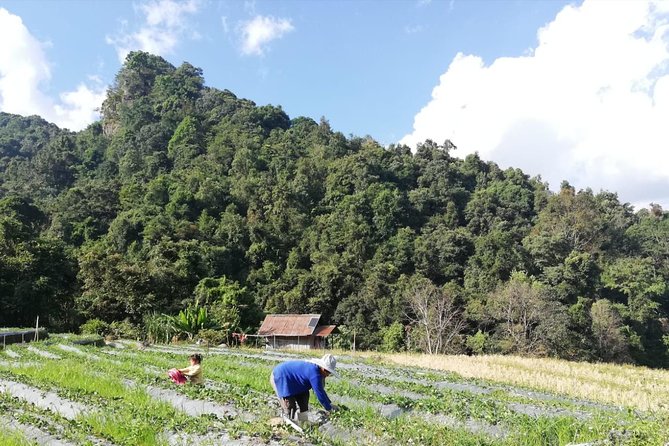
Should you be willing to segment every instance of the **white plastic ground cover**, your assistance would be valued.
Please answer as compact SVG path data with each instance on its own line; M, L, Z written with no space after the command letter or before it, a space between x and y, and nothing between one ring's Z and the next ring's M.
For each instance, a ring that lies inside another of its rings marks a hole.
M394 404L384 404L376 402L370 402L365 400L361 400L346 396L331 394L331 397L335 404L343 404L347 406L362 408L366 408L371 407L380 415L388 419L394 419L406 412L405 410Z
M40 408L48 410L57 413L65 418L72 420L82 413L88 413L89 409L85 406L79 403L62 398L55 393L42 390L17 382L5 380L0 380L0 392L9 394L13 396L26 401Z
M225 432L211 432L204 435L168 432L164 435L167 441L170 446L191 446L195 445L202 446L218 446L222 445L231 446L278 446L282 443L272 440L267 443L261 440L243 436L237 439L231 438L229 434Z
M74 444L47 433L34 426L20 423L14 420L0 420L0 428L4 431L9 431L13 430L19 432L27 439L36 443L41 446L75 446Z
M514 402L507 405L508 408L517 413L533 417L547 417L570 416L580 420L585 420L591 418L592 414L586 412L565 408L541 406L537 406L532 404ZM405 397L415 401L422 399L429 398L429 395L393 388L379 384L375 384L365 385L351 381L353 385L361 386L383 395L397 395Z
M0 365L4 367L10 368L31 367L39 365L39 363L38 362L30 361L8 361L0 360Z
M414 383L431 386L441 389L485 395L497 390L505 391L512 395L520 396L545 401L563 402L577 405L594 407L600 409L617 409L592 402L567 398L562 396L527 390L511 388L501 385L481 385L465 382L423 380L410 376L419 373L414 370L396 369L391 369L365 364L348 363L341 361L337 364L339 369L360 373L368 377L386 379L390 381L401 383ZM564 408L556 408L517 403L512 403L507 407L518 413L534 417L548 417L571 416L581 420L589 418L590 414L586 412ZM237 352L227 348L209 348L208 354L227 355L245 358L266 360L272 362L294 359L304 357L288 353L272 351L264 351L258 354ZM386 386L373 384L366 387L384 394L395 394L415 400L429 397L415 392L390 388ZM148 350L159 352L178 353L186 354L196 351L207 352L200 346L195 345L190 347L158 346L151 346ZM384 415L396 416L399 412L390 409Z
M498 438L503 438L508 435L508 431L503 427L499 425L493 425L479 420L469 419L463 421L451 416L443 414L419 413L415 413L410 416L416 417L419 420L452 428L464 429L475 434L483 434L489 437Z
M442 414L435 415L426 412L412 411L405 410L394 404L384 404L360 400L346 396L332 395L332 399L337 403L353 407L372 407L383 417L391 420L405 414L410 417L437 424L443 425L448 427L464 429L475 434L484 434L490 437L497 438L505 437L508 433L506 429L500 426L473 419L469 419L465 421L461 421L451 416Z
M10 357L10 358L17 359L21 357L21 355L16 352L8 349L4 351L6 355Z
M593 414L585 412L562 408L552 407L542 407L529 404L515 403L509 403L508 407L515 412L536 418L541 417L553 417L566 416L573 417L580 420L586 420L591 418Z
M448 389L458 391L467 392L475 394L490 394L494 389L474 384L463 382L441 381L434 381L399 375L398 373L402 372L406 373L406 370L398 369L388 369L362 364L353 364L339 363L338 367L363 374L368 377L386 379L394 382L403 383L413 383L432 386L442 389Z
M59 355L44 351L36 348L32 346L27 346L27 350L40 356L45 358L52 359L63 359Z
M399 383L412 383L437 387L435 388L451 390L459 392L466 392L474 394L483 395L492 393L494 389L464 382L440 381L435 382L435 381L424 380L403 376L399 376L393 375L387 371L380 373L377 371L367 371L369 372L364 372L366 376L373 378L380 378Z
M385 395L391 395L389 394L397 395L413 400L419 400L423 399L430 398L430 395L422 394L406 390L392 388L381 384L375 384L363 385L354 381L350 381L351 384L360 387L366 387L368 390Z
M259 359L274 362L278 362L292 359L301 358L290 354L279 355L275 353L271 354L262 353L260 354L255 354L243 353L221 348L211 348L207 349L201 346L194 345L189 347L176 347L160 345L153 345L145 350L149 351L182 354L188 355L195 352L205 354L225 355L255 359Z
M341 442L347 444L385 446L395 446L398 441L384 438L380 438L365 430L360 429L348 430L329 422L318 427L320 433L334 441Z
M90 359L97 360L102 359L98 356L84 351L76 347L63 344L58 344L57 347L64 351L72 353L89 358Z
M241 411L232 405L224 405L206 400L192 399L175 391L156 387L155 386L140 386L155 400L166 402L176 409L194 417L207 414L212 414L224 420L229 417L238 418L247 422L256 420L257 418L254 414L247 412ZM127 379L124 383L129 387L134 387L138 385L134 382Z

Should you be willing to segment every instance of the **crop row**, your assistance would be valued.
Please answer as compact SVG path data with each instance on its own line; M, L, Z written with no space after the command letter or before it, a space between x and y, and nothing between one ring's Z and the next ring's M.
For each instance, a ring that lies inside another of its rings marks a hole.
M268 378L272 368L279 360L295 358L301 355L234 349L200 349L207 353L203 365L207 381L204 387L174 386L165 378L165 369L185 364L188 353L198 349L165 347L142 351L131 348L118 349L68 346L56 339L25 348L18 346L4 352L8 361L0 362L0 380L20 382L58 395L70 401L84 404L89 409L70 420L23 404L22 411L34 417L28 421L31 426L44 419L52 419L53 431L76 444L94 444L91 438L116 444L173 444L178 436L210 437L212 432L237 439L244 444L266 444L295 441L294 434L283 427L271 427L269 420L278 413ZM490 445L534 444L559 445L596 440L624 431L623 444L663 444L669 437L666 419L624 411L617 411L558 398L532 398L531 393L500 389L487 383L459 379L456 375L380 365L344 356L340 361L341 379L328 379L327 387L335 402L343 402L344 410L335 413L325 425L308 429L300 441L309 444L435 444ZM189 401L210 409L197 413L186 411ZM8 409L22 403L5 398ZM312 396L311 407L319 407Z

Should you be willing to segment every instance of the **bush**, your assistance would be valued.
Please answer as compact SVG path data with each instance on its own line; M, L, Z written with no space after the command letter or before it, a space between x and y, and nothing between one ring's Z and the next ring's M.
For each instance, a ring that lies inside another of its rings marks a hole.
M353 345L353 334L352 330L345 325L340 325L336 328L338 332L331 335L328 340L331 348L335 349L348 350L352 349Z
M396 352L402 350L404 346L404 327L400 322L395 322L389 326L384 328L382 332L383 339L381 347L382 351L387 352Z
M209 345L213 345L217 346L227 341L227 331L223 330L209 329L202 329L197 333L197 337L202 340L207 342Z
M111 334L117 338L121 338L132 339L136 340L140 338L140 331L139 327L132 323L127 319L121 321L115 321L110 324L110 328Z
M471 336L467 336L466 345L474 354L483 354L486 350L488 342L489 335L478 330L476 334Z
M80 334L92 334L102 336L106 336L111 333L111 329L110 325L106 322L99 319L91 319L86 322L80 326Z

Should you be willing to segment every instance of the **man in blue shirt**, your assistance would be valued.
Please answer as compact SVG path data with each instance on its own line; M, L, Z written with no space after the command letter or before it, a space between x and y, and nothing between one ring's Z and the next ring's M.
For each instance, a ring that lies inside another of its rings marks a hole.
M336 358L330 354L326 354L322 358L306 361L287 361L276 366L271 374L270 381L280 401L284 415L288 416L292 420L297 412L297 420L301 423L308 421L308 413L309 390L313 389L318 400L328 412L333 410L334 408L324 388L324 379L331 375L337 376L335 371L336 365ZM299 414L297 411L299 406Z

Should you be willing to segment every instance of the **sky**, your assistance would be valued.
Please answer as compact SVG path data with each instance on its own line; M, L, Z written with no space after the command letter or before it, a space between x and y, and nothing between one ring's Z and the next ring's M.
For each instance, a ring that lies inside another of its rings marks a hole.
M576 187L617 192L621 200L642 208L653 202L669 208L669 46L669 0L586 0L580 1L460 0L293 1L137 0L0 0L0 111L25 115L37 114L63 127L78 131L99 118L97 111L127 52L140 49L161 55L176 66L186 61L203 69L206 85L227 90L260 104L281 105L290 117L327 118L333 128L347 135L370 136L383 144L404 143L413 147L428 138L440 143L449 138L457 147L453 155L460 157L476 152L504 168L518 167L531 176L538 175L555 191L564 179Z

